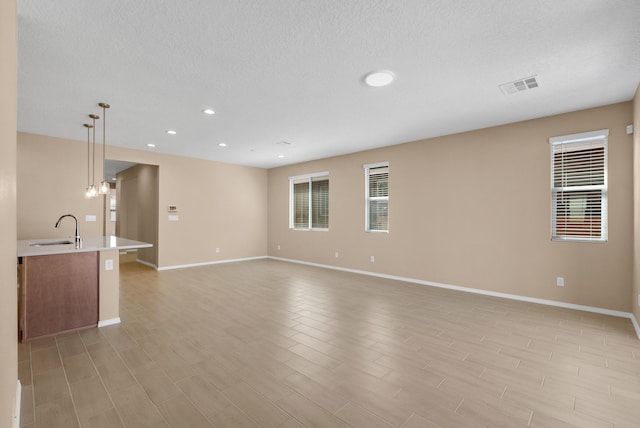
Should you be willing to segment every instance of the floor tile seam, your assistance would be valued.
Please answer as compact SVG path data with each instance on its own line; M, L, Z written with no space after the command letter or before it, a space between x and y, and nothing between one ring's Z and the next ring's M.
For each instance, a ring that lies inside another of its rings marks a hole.
M293 351L290 349L300 345L302 345L318 353L327 358L335 361L339 363L336 367L332 368L327 368L328 370L332 370L338 367L343 364L346 364L346 362L325 353L325 352L317 350L317 349L303 343L299 342L297 344L283 349L285 349L297 355L297 357L302 358L312 363L321 367L326 368L326 367L320 365L312 361L308 358ZM333 345L329 345L333 347ZM291 339L294 340L296 339Z
M216 427L216 424L206 415L202 412L193 400L175 383L174 384L181 392L184 397L193 407L198 413L214 427ZM162 403L164 403L170 400L175 397L173 397L168 399L161 402ZM159 410L163 417L164 419L164 413L163 415L159 408Z
M604 419L604 416L600 415L597 415L579 410L572 411L577 415L587 418L591 418L596 419L604 423L609 424L612 428L620 425L620 421L617 423L609 419ZM627 420L623 420L621 426L632 426L634 425L628 425L629 423L633 424L637 423L637 419L628 419L624 418Z
M233 400L225 392L225 390L219 390L216 388L231 404L233 406L259 427L263 426L259 423L261 422L256 420L250 415L246 412ZM243 380L240 381L246 385L255 393L262 397L277 408L296 420L306 427L307 425L304 424L296 418L291 415L283 409L276 405L276 403L269 399L265 396L257 391L253 387Z
M130 375L141 389L147 397L149 401L157 411L167 425L170 426L164 415L160 410L156 404L152 399L145 388L140 382L131 369L125 362L119 352L110 341L108 336L104 335L111 349L118 357ZM126 426L123 419L108 390L105 385L105 388L110 398L114 403L114 407L123 421L123 425ZM101 382L105 383L104 382L92 358L90 357L98 374L101 378Z
M528 407L532 412L540 411L539 406L541 404L550 408L555 412L559 412L563 415L567 415L567 412L576 414L581 412L575 411L575 405L576 397L572 395L568 395L572 400L571 409L567 409L561 406L558 406L554 403L550 403L544 402L531 404L523 403L520 398L515 399L513 398L501 398L500 400L504 402L508 406L512 405ZM526 396L528 395L521 392L515 391ZM525 398L530 399L530 396Z
M335 411L333 412L329 412L331 413L335 416L338 417L337 414L340 410L342 410L351 403L352 403L352 400L347 400L347 402L341 406ZM301 395L306 398L313 402L319 406L324 409L321 405L315 402L315 401L310 398L307 397L300 393L300 395ZM328 411L329 410L325 409L326 410Z
M637 410L637 406L632 406L616 403L614 403L613 406L608 405L602 406L608 409L612 409L619 413L623 414L631 410L633 411ZM576 400L573 407L578 403L578 399L582 403L589 404L597 401L590 397L582 397L576 396ZM589 406L590 408L593 406Z
M318 406L321 409L341 421L346 425L350 427L354 427L346 421L335 414L326 409L317 403L313 400L298 392L294 389L293 393L296 394ZM303 426L308 427L308 425L294 415L290 413L285 409L277 403L287 397L284 397L279 400L275 402L269 400L274 406L298 422ZM345 407L348 404L345 404L341 409Z
M533 419L535 411L533 410L531 410L527 424L528 427L531 426L531 423Z
M353 406L361 408L365 412L369 414L376 419L381 421L387 424L392 427L396 427L399 426L395 424L374 412L363 405L359 405L350 400L336 412L332 413L341 420L347 422L344 418L340 417L337 413L347 407L347 405L352 404ZM398 395L396 393L394 397ZM329 410L322 408L327 411Z
M75 416L79 427L83 426L82 425L80 419L78 410L71 388L70 384L63 361L60 350L58 346L58 341L55 337L56 348L62 369L63 371L66 384L72 404L74 411ZM34 394L35 396L35 391Z
M528 419L527 426L530 426L535 410L532 406L523 405L520 403L513 403L517 406L522 410L526 409L530 413ZM508 386L505 386L503 391L501 395L496 400L501 403L505 406L509 408L513 405L508 402L510 401L503 398L508 389ZM493 405L493 403L486 402L484 397L474 398L473 399L487 405ZM465 416L458 412L459 408L464 404L465 399L464 397L456 408L454 412L460 415Z
M29 350L29 366L31 378L32 390L31 397L33 408L32 406L34 424L34 428L38 427L37 426L36 415L35 391L35 386L33 368L32 363L31 346L31 342L28 342Z
M93 368L99 379L102 386L107 394L112 405L114 410L115 410L118 417L121 422L123 427L127 427L118 408L115 403L112 396L105 383L100 372L97 367L94 360L91 357L86 344L84 340L80 334L79 336L85 352L91 362Z
M399 428L406 428L407 424L415 417L420 417L438 426L439 427L444 428L439 424L426 417L418 415L417 413L413 412L412 412L406 420L396 427Z

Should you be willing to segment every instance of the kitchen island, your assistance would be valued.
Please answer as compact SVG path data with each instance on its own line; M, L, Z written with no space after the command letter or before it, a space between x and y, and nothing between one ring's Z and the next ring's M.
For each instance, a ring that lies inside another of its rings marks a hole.
M18 324L20 340L26 340L81 328L109 325L119 323L119 251L128 249L149 248L152 244L113 236L86 237L77 248L73 240L43 239L19 240L17 248L19 279Z

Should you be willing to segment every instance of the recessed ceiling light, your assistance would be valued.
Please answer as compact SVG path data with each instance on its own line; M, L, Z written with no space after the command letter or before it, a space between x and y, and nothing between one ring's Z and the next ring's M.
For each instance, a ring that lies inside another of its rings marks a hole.
M381 70L382 71L377 71L369 73L364 77L364 81L368 86L375 87L381 87L389 85L395 79L395 75L391 71Z
M225 143L219 143L218 146L222 147L226 147L228 145Z
M285 156L282 154L280 154L276 157L280 158L284 158Z
M202 110L203 113L209 115L214 115L215 113L215 111L211 109L206 109Z
M174 135L178 134L177 133L175 130L167 130L167 134Z
M152 143L148 143L147 146L148 147L156 147L156 145Z

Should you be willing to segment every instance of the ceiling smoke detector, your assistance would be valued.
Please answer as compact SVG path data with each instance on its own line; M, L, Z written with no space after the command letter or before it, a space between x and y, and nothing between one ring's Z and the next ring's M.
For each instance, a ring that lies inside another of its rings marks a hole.
M515 93L525 91L525 90L537 88L539 85L536 79L536 76L532 76L530 77L524 78L514 81L498 85L504 95L514 94Z

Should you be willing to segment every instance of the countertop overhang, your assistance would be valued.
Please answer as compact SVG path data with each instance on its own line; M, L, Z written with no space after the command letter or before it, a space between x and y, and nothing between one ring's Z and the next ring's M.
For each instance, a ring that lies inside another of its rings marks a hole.
M76 249L74 243L66 244L42 246L33 246L32 244L39 243L43 243L60 241L60 238L17 240L17 252L18 257L23 257L45 255L98 251L149 248L154 246L149 243L113 236L99 236L97 237L90 237L82 238L82 243L81 247ZM68 240L74 241L73 237Z

